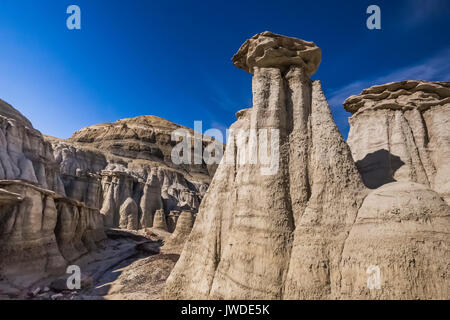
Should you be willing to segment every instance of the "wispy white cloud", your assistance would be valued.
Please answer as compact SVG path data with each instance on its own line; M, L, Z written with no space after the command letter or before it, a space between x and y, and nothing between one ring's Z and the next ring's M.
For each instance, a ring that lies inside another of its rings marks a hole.
M417 64L401 68L384 75L378 77L366 79L362 79L351 83L345 86L328 92L328 100L331 107L341 107L346 98L352 95L359 94L364 89L373 86L395 81L412 80L441 81L450 81L450 47L427 59Z

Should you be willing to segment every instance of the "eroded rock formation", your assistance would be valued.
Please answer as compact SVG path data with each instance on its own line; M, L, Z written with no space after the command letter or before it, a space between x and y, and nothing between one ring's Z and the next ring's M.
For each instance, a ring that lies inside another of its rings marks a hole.
M166 217L164 211L161 209L160 209L156 211L154 217L153 228L158 229L165 230L163 231L168 231L168 229Z
M233 59L235 65L253 74L253 108L238 111L237 120L230 128L237 133L227 141L227 153L219 166L208 191L201 204L195 224L178 261L166 284L165 298L176 299L307 299L376 298L382 299L419 298L449 299L450 295L449 261L450 257L450 221L449 208L439 195L424 185L407 182L394 182L372 191L365 187L349 148L337 129L318 81L311 81L309 77L317 68L320 61L320 50L313 43L264 32L245 42ZM277 154L274 170L265 171L262 163L241 160L266 147L259 142L256 149L251 141L267 138L267 132L267 128L275 138L267 148ZM385 125L377 124L381 120L368 118L358 129L371 146L370 138L379 139L369 128ZM379 288L368 287L367 283L370 270L380 270L382 280ZM437 123L436 145L442 145L448 130L444 133L443 124L449 121L436 119L430 115ZM404 133L401 115L396 115L397 123L402 127L387 131L397 136ZM433 99L446 90L442 89L425 99ZM372 92L362 99L363 103L377 95ZM420 92L417 96L418 101L424 97ZM366 177L363 182L371 183L371 179ZM354 129L354 143L358 143Z
M186 129L193 138L193 131L152 115L120 120L114 123L99 124L79 130L68 141L49 137L46 138L52 142L56 159L61 166L62 178L68 196L76 200L84 202L97 209L104 215L106 227L120 227L120 208L130 197L137 204L138 216L138 224L127 224L135 230L153 226L155 211L162 209L166 220L169 218L170 211L187 209L196 212L202 198L208 187L217 165L195 164L184 164L174 165L170 154L177 141L172 141L171 133L176 129ZM205 139L200 142L203 149L208 145L209 141Z
M28 120L10 105L0 99L0 179L12 180L17 179L25 180L39 185L46 189L52 190L62 195L65 195L64 188L59 173L59 167L53 156L51 144L45 141L39 131L34 128Z
M384 185L373 191L364 201L357 218L346 241L342 255L341 271L342 275L342 292L340 298L366 299L448 299L450 295L449 285L450 240L448 234L450 227L450 208L438 194L424 185L411 182L395 182ZM360 271L364 269L369 270L372 266L380 270L380 287L373 290L367 290L367 284L369 275Z
M367 186L373 189L393 181L410 181L419 183L429 187L437 192L450 202L450 134L449 126L450 120L450 82L401 81L373 87L366 89L359 95L349 97L344 103L346 110L354 114L350 119L350 130L348 142L358 167Z
M190 234L194 223L195 218L193 213L188 211L183 211L178 217L175 225L175 229L168 239L165 242L165 247L170 248L178 247L183 246Z
M0 242L0 292L7 286L24 286L46 275L61 272L67 264L96 247L98 242L104 239L103 220L98 210L78 201L66 197L59 166L54 157L51 144L44 139L40 132L34 129L29 121L7 103L0 101Z
M119 225L121 229L137 230L139 226L138 215L138 207L135 201L130 197L131 198L127 198L120 208L120 220Z
M245 43L233 59L236 65L253 73L253 107L249 110L238 112L238 121L230 129L247 131L265 129L279 130L279 140L270 146L273 152L279 143L279 168L272 174L266 175L261 172L261 164L241 164L236 160L230 164L223 160L201 205L195 225L178 262L167 283L166 295L170 298L292 299L333 297L339 289L340 283L339 265L343 246L364 197L365 189L352 159L350 151L333 121L319 82L312 82L309 77L317 68L320 61L320 49L311 43L305 48L299 47L299 52L284 50L304 41L284 37L265 32L254 37ZM269 59L271 63L258 64L259 59L251 58L256 53L261 57L286 54L290 59ZM238 153L237 143L229 140L227 144L227 152ZM265 44L274 41L281 45L274 54L272 47ZM250 66L245 64L248 59L253 62Z

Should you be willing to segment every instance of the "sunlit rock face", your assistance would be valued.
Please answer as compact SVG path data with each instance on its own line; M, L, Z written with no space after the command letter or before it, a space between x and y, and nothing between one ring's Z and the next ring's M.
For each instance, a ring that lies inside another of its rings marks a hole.
M319 66L321 61L321 50L313 42L305 41L300 39L279 35L266 31L256 35L244 43L233 58L233 63L238 67L252 74L255 72L255 67L260 68L269 68L273 67L285 71L292 66L299 66L310 76L315 73Z
M0 292L4 292L5 282L10 286L26 286L47 275L63 272L66 265L86 253L96 248L97 244L105 238L103 227L103 219L98 209L92 208L83 203L66 197L65 190L60 173L60 167L53 154L52 146L31 124L24 116L7 103L0 101L0 262Z
M60 165L65 189L68 196L100 210L103 215L106 227L125 227L119 223L121 218L120 209L130 197L137 204L137 223L126 224L128 228L137 229L153 227L154 216L158 210L162 210L164 219L168 220L171 211L187 210L196 213L217 166L213 164L174 164L170 154L177 141L172 140L172 133L178 129L185 129L194 137L193 131L161 118L153 116L142 116L140 117L120 120L114 123L107 123L91 126L77 131L69 140L64 140L47 137L52 143L56 159ZM206 139L200 142L202 150L209 144Z
M447 299L450 295L449 261L450 257L450 210L444 200L427 185L409 181L380 184L378 175L360 175L353 159L365 158L366 150L357 148L359 134L368 146L380 144L381 136L372 132L372 127L383 127L384 123L370 105L366 111L357 98L350 98L350 105L356 103L359 107L346 109L356 113L351 121L356 122L367 113L367 119L350 133L353 154L336 127L319 82L309 78L320 62L320 50L313 43L264 32L253 37L244 44L233 59L235 65L253 74L253 108L238 111L237 120L229 129L241 133L228 140L227 153L235 155L230 162L225 156L218 168L208 191L202 202L193 228L180 257L166 284L165 297L172 299ZM261 128L279 134L267 149L278 151L276 170L268 173L262 163L240 161L256 149L241 148L265 133ZM425 118L434 119L435 145L442 145L450 129L430 113ZM416 101L438 99L442 102L428 110L443 108L442 88L427 96L418 93ZM406 128L400 115L395 115L397 126L391 126L388 133L399 138ZM390 165L375 162L372 169L378 172ZM369 92L363 100L368 101L379 92ZM378 100L382 102L390 96L382 94ZM417 115L412 107L412 120ZM448 155L441 153L448 163ZM406 152L396 155L401 158Z
M341 269L342 278L341 298L362 299L448 299L450 295L450 279L449 275L450 241L448 234L450 227L450 208L446 203L436 192L421 184L404 181L386 184L370 193L359 210L357 219L345 243L342 254ZM368 289L368 282L370 278L378 275L370 272L379 272L379 288Z
M18 179L42 186L43 188L55 191L59 194L64 195L64 188L59 173L59 167L53 156L51 144L44 140L42 135L38 130L34 129L30 122L18 111L4 101L0 100L0 179L11 180Z
M339 290L340 282L339 264L344 241L355 220L366 190L354 163L349 149L334 123L319 82L312 82L309 77L320 63L320 49L312 43L265 32L255 36L243 45L233 60L237 66L253 74L253 107L239 112L231 129L263 133L259 129L277 130L280 138L270 147L279 150L278 170L266 175L259 164L240 164L237 159L231 164L224 161L219 165L209 190L202 202L194 227L177 264L167 283L166 294L167 298L284 299L334 297ZM235 142L228 140L227 152L239 154L237 138Z
M437 82L415 81L410 80L385 84L366 89L359 95L349 97L344 103L346 110L354 114L350 119L350 130L348 142L355 160L365 183L370 188L376 188L386 183L396 181L410 181L419 183L429 187L437 192L449 202L450 198L450 83L446 82Z

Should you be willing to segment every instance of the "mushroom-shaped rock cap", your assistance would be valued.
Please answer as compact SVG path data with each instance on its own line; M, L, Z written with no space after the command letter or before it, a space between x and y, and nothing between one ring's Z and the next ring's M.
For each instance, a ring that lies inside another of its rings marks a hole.
M265 32L257 34L245 42L234 56L232 60L235 66L253 74L254 67L273 67L284 68L293 65L297 65L304 66L309 77L316 72L321 61L321 50L314 43L290 37L279 35L265 30Z
M352 113L369 109L415 109L424 110L437 105L442 105L450 103L450 82L433 82L414 80L408 80L399 82L393 82L381 85L374 86L363 90L361 94L351 96L345 100L344 105L345 110Z

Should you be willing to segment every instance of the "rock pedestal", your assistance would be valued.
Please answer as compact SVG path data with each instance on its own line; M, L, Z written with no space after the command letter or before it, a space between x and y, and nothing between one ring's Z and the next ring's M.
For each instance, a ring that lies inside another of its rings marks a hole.
M309 77L314 73L320 62L321 51L314 43L264 32L255 36L243 45L233 59L235 65L253 74L253 108L239 112L237 121L230 129L236 133L228 142L226 154L200 207L196 222L179 260L167 283L166 298L278 299L287 298L330 298L339 291L340 281L339 265L343 244L362 202L365 189L352 159L350 151L334 123L319 82L312 82ZM259 157L264 151L274 155L269 162L254 161L255 152ZM235 159L226 157L235 153Z
M350 129L348 142L359 170L367 187L375 189L387 183L395 181L410 181L422 184L436 191L450 203L450 132L449 128L450 118L450 82L437 82L415 81L410 80L376 86L366 89L359 95L349 97L344 103L346 110L354 114L350 119Z
M337 129L318 81L312 82L309 77L316 69L320 60L320 51L313 43L265 32L247 40L233 59L235 65L253 74L253 107L237 112L238 120L232 126L225 156L200 207L196 222L176 266L166 284L165 297L173 299L425 299L448 299L450 295L449 261L450 257L450 208L439 195L446 196L448 153L448 84L409 82L381 86L365 90L361 96L351 97L346 103L347 110L355 113L351 120L352 127L349 138L353 155ZM270 162L256 161L254 155L262 152L276 153ZM357 161L365 186L352 157ZM270 141L268 149L259 139ZM386 148L386 153L376 153L380 149Z
M168 228L165 214L163 210L161 209L160 209L156 211L154 218L153 224L153 228L158 229L165 230L163 231L168 231Z
M171 248L184 245L190 234L194 223L194 216L192 212L187 211L183 211L179 216L177 220L175 229L172 234L165 242L165 247L171 247Z
M131 198L127 198L120 208L120 222L119 224L120 228L124 229L133 230L137 230L139 226L138 215L138 207L134 200Z

